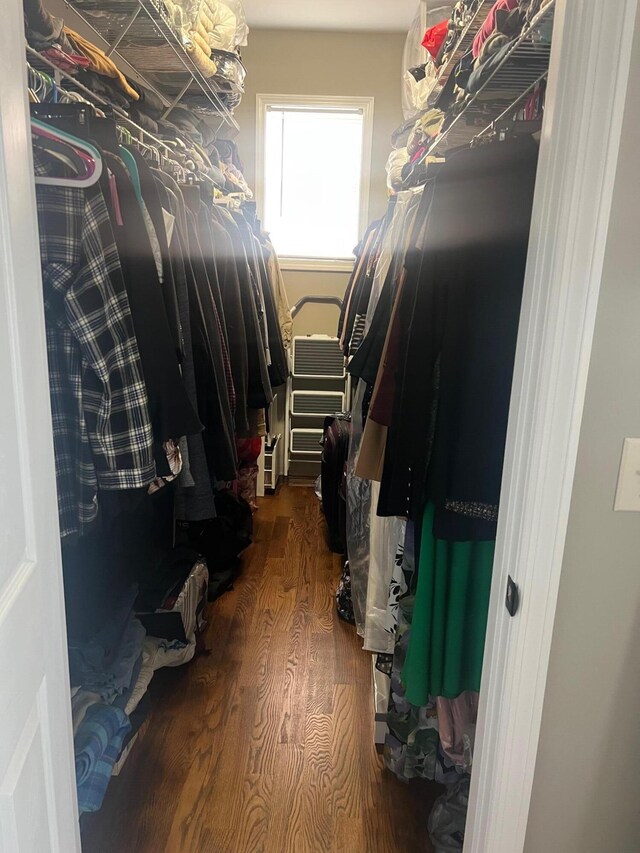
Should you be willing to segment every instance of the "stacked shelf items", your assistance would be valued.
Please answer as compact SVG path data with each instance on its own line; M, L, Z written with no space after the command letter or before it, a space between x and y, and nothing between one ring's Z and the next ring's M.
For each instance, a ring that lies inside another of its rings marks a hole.
M556 0L551 0L521 34L502 49L484 68L482 76L478 79L477 84L457 106L457 112L446 120L443 129L430 146L426 155L468 144L517 105L547 76L551 50L551 40L539 36L544 24L551 20Z
M463 29L455 46L446 58L438 73L438 80L435 92L439 92L444 86L459 61L471 48L474 39L477 33L496 0L482 0L473 15L467 24Z
M173 27L162 0L99 0L66 0L83 20L108 46L105 51L108 55L120 57L144 76L161 95L167 107L165 117L183 97L190 108L216 114L229 126L237 130L238 126L232 114L244 90L245 69L237 53L214 50L206 68L188 38Z

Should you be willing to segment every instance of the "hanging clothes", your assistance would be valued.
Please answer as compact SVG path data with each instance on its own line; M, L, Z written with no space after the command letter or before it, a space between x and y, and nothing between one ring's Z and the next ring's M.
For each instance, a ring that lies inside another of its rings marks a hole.
M381 653L389 653L393 651L394 637L387 629L386 620L390 586L394 569L397 563L402 561L406 521L400 518L382 519L375 514L379 487L378 483L373 483L371 491L370 516L369 562L367 575L367 588L363 646L366 650Z
M367 412L381 351L378 345L383 323L380 319L391 303L395 276L401 268L403 256L402 234L405 223L411 229L411 216L419 204L420 192L413 190L400 195L390 207L391 217L380 242L380 250L371 269L371 288L364 321L363 339L348 367L350 373L360 379L354 400L354 408L358 410L353 425L347 472L347 535L351 540L349 553L356 624L365 641L365 649L386 653L392 649L392 640L385 628L388 594L394 563L403 540L404 526L400 520L381 518L376 514L377 490L373 494L368 479L360 475L359 464ZM368 515L368 523L361 522Z
M339 321L338 334L341 348L346 358L355 353L361 343L366 321L366 313L378 259L384 237L392 216L396 200L395 196L389 200L385 217L381 220L372 224L356 250L356 260L343 302Z
M225 318L231 361L232 374L236 397L235 418L235 430L238 435L245 435L249 428L247 409L248 373L248 356L247 335L243 311L239 277L234 258L232 240L221 219L219 210L214 205L211 211L210 225L212 238L212 248L218 272L221 297L225 307Z
M266 352L263 341L256 296L252 281L251 273L240 229L236 220L226 211L219 209L227 231L231 238L236 266L239 279L243 313L247 337L248 369L247 409L256 411L263 410L268 407L273 398L268 372ZM252 434L242 437L256 437Z
M186 272L184 240L186 233L186 216L182 199L166 186L157 173L154 178L162 205L163 221L171 223L167 234L172 274L176 287L183 352L182 373L186 388L193 405L197 406L197 386L194 361L195 355L193 346L187 276ZM202 434L187 436L189 463L189 479L181 475L178 481L175 510L177 518L192 521L202 521L215 517L215 505Z
M272 290L275 295L278 322L280 329L283 347L288 350L291 346L293 334L293 322L284 280L276 252L270 240L263 233L262 237L263 247L266 258L267 268Z
M150 413L156 446L156 465L160 474L167 471L166 455L161 448L165 441L201 431L202 425L192 406L183 383L154 258L143 216L132 184L121 160L109 152L105 152L104 157L115 182L115 195L110 192L111 184L107 172L103 174L103 189L109 210L132 313L135 332L141 356L144 379L147 389Z
M513 366L537 162L537 144L528 138L459 151L450 157L438 175L426 229L424 249L411 267L415 300L404 352L400 357L403 373L398 379L387 444L379 510L386 515L420 512L426 491L436 505L436 521L447 538L470 536L466 519L486 510L492 514L473 536L488 539L495 530ZM440 364L437 424L430 481L427 488L429 454L428 427L434 404L434 374Z
M353 437L347 474L348 542L354 609L367 648L394 650L385 758L388 766L403 779L418 777L450 781L469 769L487 622L504 447L537 161L537 144L530 138L452 152L444 163L429 163L426 183L414 196L400 193L376 253L372 251L382 229L369 233L364 246L374 260L364 334L347 368L358 379L354 399ZM382 556L388 543L382 524L397 524L400 517L410 519L397 560ZM345 296L349 304L340 323L343 337L357 283L354 275ZM386 583L386 602L380 592Z
M435 538L432 532L435 512L434 505L428 504L424 515L418 565L418 579L409 644L402 676L407 698L415 706L427 705L430 696L456 697L466 690L479 692L495 545L495 541L449 542Z
M159 193L159 185L155 179L149 165L134 145L123 146L135 162L140 186L140 194L148 212L159 244L162 265L161 288L165 304L165 309L171 332L171 336L178 355L179 364L183 364L186 354L186 349L183 338L183 331L180 320L176 285L174 280L172 266L170 261L169 244L165 219Z
M43 282L60 527L62 537L82 533L98 515L98 490L127 490L147 487L156 476L153 454L153 433L146 386L126 288L105 200L99 185L84 189L36 185ZM36 175L54 176L50 162L35 149L34 164Z

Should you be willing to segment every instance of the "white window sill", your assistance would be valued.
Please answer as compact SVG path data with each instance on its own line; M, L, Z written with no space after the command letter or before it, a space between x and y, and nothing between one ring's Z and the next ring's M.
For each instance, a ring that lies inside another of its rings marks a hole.
M351 273L354 265L354 260L346 259L299 258L285 257L279 257L281 269L287 271L305 271L328 272L340 272Z

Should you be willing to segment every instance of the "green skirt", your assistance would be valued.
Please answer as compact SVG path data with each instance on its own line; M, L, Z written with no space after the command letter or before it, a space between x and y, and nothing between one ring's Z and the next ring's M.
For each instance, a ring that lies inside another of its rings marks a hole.
M423 521L416 596L409 643L402 675L408 701L417 706L427 705L430 696L454 698L464 691L479 691L486 631L489 599L495 546L495 541L453 542L435 539L433 535L434 506L430 503L425 510Z

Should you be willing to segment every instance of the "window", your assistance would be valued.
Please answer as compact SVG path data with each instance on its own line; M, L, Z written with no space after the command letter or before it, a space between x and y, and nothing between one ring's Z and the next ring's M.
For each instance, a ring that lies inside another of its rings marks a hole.
M348 268L353 260L353 250L359 239L367 216L373 99L322 98L258 95L258 187L263 225L270 234L276 250L288 267Z

